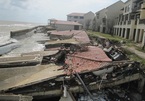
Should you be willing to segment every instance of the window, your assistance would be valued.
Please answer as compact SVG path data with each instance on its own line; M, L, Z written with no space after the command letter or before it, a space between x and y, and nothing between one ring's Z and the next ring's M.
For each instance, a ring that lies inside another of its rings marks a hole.
M130 3L128 6L128 12L129 12L131 8Z
M127 8L129 7L125 7L125 14L127 12Z
M106 18L102 18L102 21L105 25L106 23Z
M70 19L72 16L69 16Z
M80 16L80 19L84 19L84 17L82 16Z
M77 17L79 16L74 16L75 19L79 18Z
M97 19L99 19L99 13L96 14Z

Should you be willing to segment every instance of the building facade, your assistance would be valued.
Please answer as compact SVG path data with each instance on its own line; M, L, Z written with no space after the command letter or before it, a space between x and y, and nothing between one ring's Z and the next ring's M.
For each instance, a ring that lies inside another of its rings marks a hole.
M124 4L123 2L119 0L119 1L101 10L97 12L96 13L96 30L100 32L107 33L112 33L113 29L113 27L115 24L115 20L118 16L118 15L122 13L121 10L123 8Z
M77 22L81 24L82 24L84 29L91 29L92 27L92 22L95 16L95 14L94 13L90 11L91 12L85 13L72 13L67 15L67 21L72 21Z
M143 45L145 41L145 32L144 34L145 28L145 0L128 0L127 3L126 1L122 10L122 14L120 14L116 22L116 25L114 27L114 34L121 37L132 40L135 42L140 43Z
M81 24L77 22L69 21L65 21L53 19L50 19L49 21L49 25L58 31L72 30L81 30L82 28L82 24Z

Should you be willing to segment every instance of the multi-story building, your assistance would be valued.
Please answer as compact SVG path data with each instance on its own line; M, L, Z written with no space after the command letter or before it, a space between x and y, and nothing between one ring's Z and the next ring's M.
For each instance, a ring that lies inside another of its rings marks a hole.
M115 26L114 27L114 34L127 39L133 40L135 42L142 43L142 45L143 45L145 41L144 37L145 39L145 33L144 35L145 27L145 0L130 0L126 1L122 10L122 14L120 14L117 21Z
M96 30L100 32L107 33L112 33L114 24L115 24L115 20L118 16L118 15L122 13L121 11L122 7L123 9L124 3L120 0L119 1L101 10L97 12L96 13Z
M50 26L58 31L72 30L81 30L82 28L82 24L81 24L77 22L71 21L66 21L53 19L49 19L49 21L48 25L50 25Z
M94 13L90 11L91 12L85 13L72 13L67 15L67 21L72 21L77 22L81 24L82 24L84 29L91 29L92 27L92 22L95 16L95 14Z

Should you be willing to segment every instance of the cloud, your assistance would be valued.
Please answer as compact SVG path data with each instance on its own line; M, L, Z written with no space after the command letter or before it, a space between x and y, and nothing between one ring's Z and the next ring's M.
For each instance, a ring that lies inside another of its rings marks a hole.
M10 5L13 6L18 7L23 9L27 9L27 1L29 0L11 0Z
M4 19L4 15L6 19L7 18L14 20L30 21L35 22L45 22L50 18L54 18L62 20L66 20L66 15L73 12L80 12L85 13L91 11L95 12L94 13L101 9L102 9L112 4L113 3L119 1L117 0L0 0L0 14L0 19Z

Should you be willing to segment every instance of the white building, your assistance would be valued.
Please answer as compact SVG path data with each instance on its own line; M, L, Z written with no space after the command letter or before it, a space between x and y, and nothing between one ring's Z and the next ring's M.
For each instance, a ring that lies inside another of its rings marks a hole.
M50 24L49 25L59 31L70 30L81 30L82 28L82 24L81 24L77 22L69 21L65 21L53 19L50 19L49 22Z
M90 11L91 12L85 13L72 13L67 15L67 21L72 21L77 22L81 24L82 24L84 29L91 29L92 27L92 22L95 16L95 14L94 13Z
M145 32L145 1L143 0L130 0L126 1L124 6L122 10L122 15L121 13L117 21L115 26L114 27L114 34L127 39L133 40L135 42L144 44L145 38L144 40L145 35L144 30Z
M97 12L96 13L96 24L97 26L96 27L97 31L105 33L113 33L113 27L115 24L115 20L118 16L118 15L122 13L121 11L122 7L123 9L124 3L120 0L119 1L101 10Z

